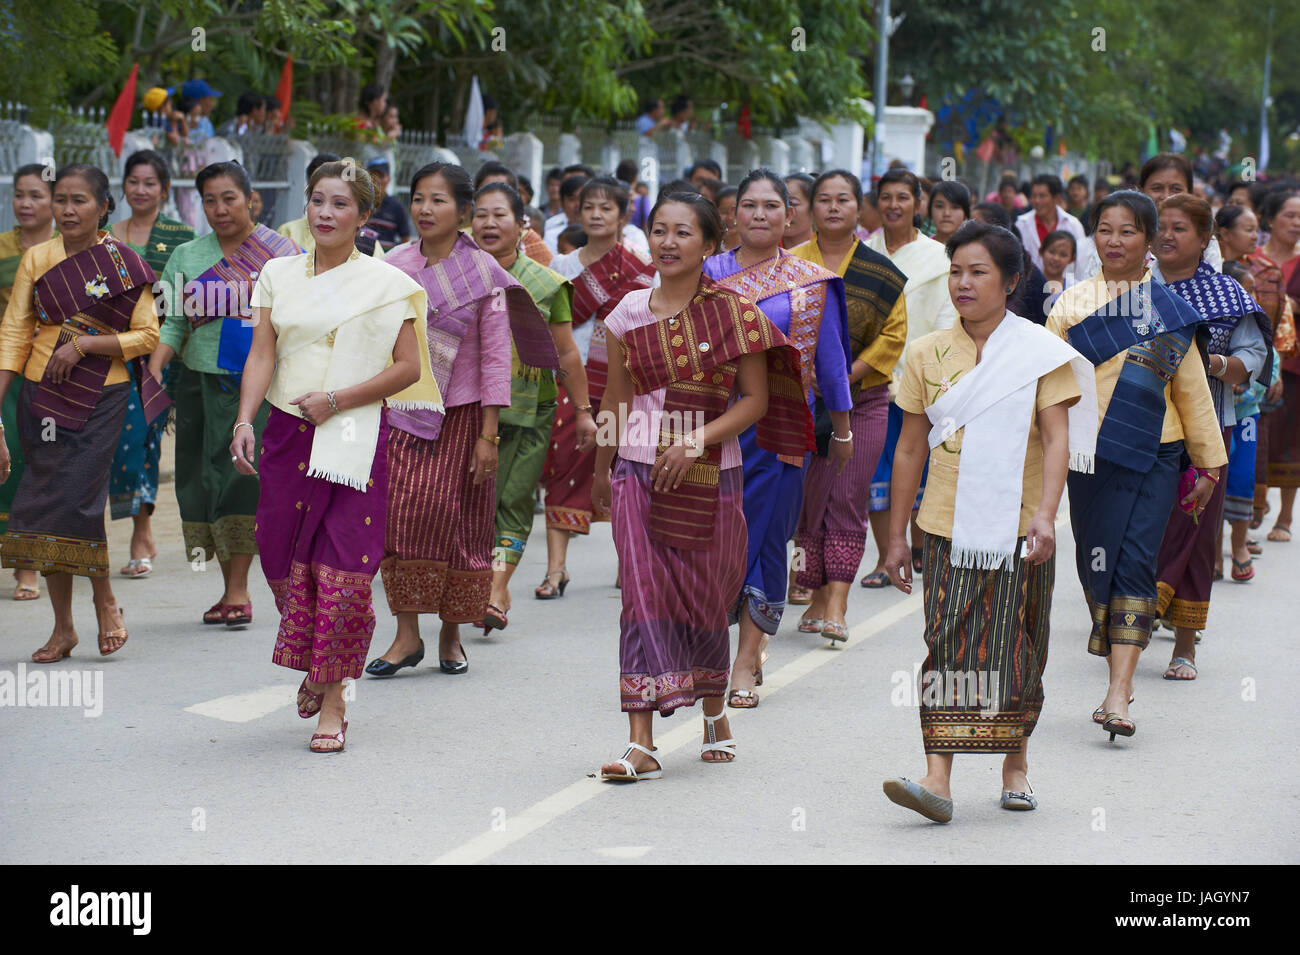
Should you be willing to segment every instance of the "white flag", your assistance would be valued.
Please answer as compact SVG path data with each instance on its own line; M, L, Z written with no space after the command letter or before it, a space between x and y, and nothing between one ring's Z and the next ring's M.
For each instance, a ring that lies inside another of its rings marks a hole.
M477 148L482 140L483 131L484 107L478 79L476 74L472 79L463 132L466 143L470 148Z

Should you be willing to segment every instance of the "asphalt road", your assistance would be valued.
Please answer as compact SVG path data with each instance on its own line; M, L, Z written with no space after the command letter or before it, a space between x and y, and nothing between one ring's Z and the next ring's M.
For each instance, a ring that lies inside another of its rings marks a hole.
M419 670L355 683L346 753L326 758L307 752L314 721L298 720L293 705L299 675L269 662L277 622L269 589L255 568L253 627L238 633L200 625L200 614L221 595L218 568L196 571L184 557L172 485L164 483L155 529L161 551L151 578L114 582L131 633L127 646L111 658L97 656L88 581L75 584L81 645L61 666L36 668L28 656L49 635L49 603L0 603L0 681L56 671L102 686L101 697L79 706L0 706L0 863L309 863L327 856L336 862L657 863L883 862L1056 863L1296 863L1299 771L1284 734L1300 718L1295 591L1300 545L1267 543L1253 583L1216 585L1195 683L1162 681L1173 641L1158 635L1143 656L1136 679L1136 737L1111 744L1088 717L1105 692L1105 663L1085 653L1088 617L1069 558L1059 561L1044 711L1030 751L1030 777L1041 802L1037 812L1000 811L999 757L959 756L954 775L955 819L939 827L885 800L882 779L925 772L915 703L898 691L924 659L918 595L852 589L849 643L838 649L796 631L792 612L773 643L759 708L731 712L740 757L728 766L701 763L699 709L654 722L665 767L664 779L619 787L587 776L623 750L627 722L618 709L618 596L608 524L570 547L568 594L552 603L532 599L546 564L540 518L521 567L508 631L466 638L470 673L452 678L436 669L436 621L424 618L429 655ZM115 568L126 561L129 521L109 532ZM372 656L387 648L394 625L379 594L380 619ZM1070 555L1068 524L1060 525L1058 547Z

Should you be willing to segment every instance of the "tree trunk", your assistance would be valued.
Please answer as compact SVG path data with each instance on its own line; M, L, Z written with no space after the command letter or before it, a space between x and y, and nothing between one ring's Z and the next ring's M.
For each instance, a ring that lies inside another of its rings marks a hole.
M381 40L378 44L375 65L375 82L382 86L385 90L391 90L393 76L396 64L396 48Z

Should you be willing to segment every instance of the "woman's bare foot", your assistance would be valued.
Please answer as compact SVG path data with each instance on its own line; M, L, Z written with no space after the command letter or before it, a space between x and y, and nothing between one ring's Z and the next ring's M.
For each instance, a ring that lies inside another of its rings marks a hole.
M637 774L641 774L663 768L654 757L633 748L625 758L632 766ZM626 772L626 768L616 761L601 765L600 771L602 775L624 776ZM647 749L653 749L652 744L641 744Z
M108 655L118 650L125 644L127 637L123 613L116 599L95 606L99 632L99 647L101 655Z
M46 644L32 653L32 660L37 663L56 663L70 654L72 649L78 644L78 639L74 629L61 630L57 625Z
M466 657L461 645L459 625L451 623L443 623L440 631L439 642L439 660L454 662L466 661Z
M731 739L731 730L724 710L721 718L714 721L713 726L715 739L719 741ZM731 762L735 757L734 753L718 750L702 752L701 760L708 762ZM703 743L709 744L709 725L706 721L703 737Z
M342 732L344 719L346 714L346 705L342 698L342 692L327 693L323 701L315 733L333 737ZM343 744L336 739L313 740L311 746L315 751L330 752L343 748ZM320 692L320 687L316 686L315 691Z

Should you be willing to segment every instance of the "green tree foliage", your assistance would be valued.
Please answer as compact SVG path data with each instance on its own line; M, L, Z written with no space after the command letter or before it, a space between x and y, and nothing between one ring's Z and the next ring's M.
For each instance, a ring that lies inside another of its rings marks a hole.
M12 0L0 5L0 62L6 65L0 89L5 100L20 102L30 107L30 121L41 126L48 120L50 107L65 102L68 89L78 83L91 82L113 69L115 49L114 39L99 27L94 17L87 17L84 5L78 0Z

